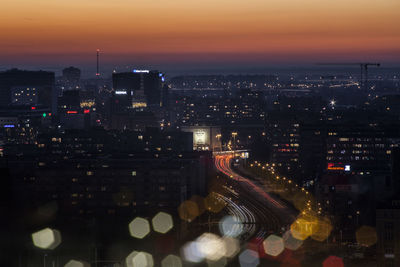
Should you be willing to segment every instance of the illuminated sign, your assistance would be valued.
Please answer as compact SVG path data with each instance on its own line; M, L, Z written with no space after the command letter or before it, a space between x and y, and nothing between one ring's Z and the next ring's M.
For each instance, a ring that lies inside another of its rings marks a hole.
M194 143L197 145L205 145L206 143L207 136L207 132L205 130L199 129L197 130L195 130L193 134L194 134Z
M345 165L344 170L345 171L351 171L351 166L349 165Z
M142 70L134 69L133 72L136 73L148 73L151 71L147 70Z
M36 110L36 107L32 106L31 109L32 110Z
M345 168L341 166L337 166L333 163L328 163L327 165L327 169L330 170L336 170L341 171L345 170Z
M67 114L77 114L79 112L75 111L67 111Z
M10 125L12 124L8 125L4 125L4 128L13 128L16 126L14 125Z
M86 114L90 113L90 110L88 109L84 109L84 114Z
M115 94L118 95L127 95L127 92L125 91L115 91Z

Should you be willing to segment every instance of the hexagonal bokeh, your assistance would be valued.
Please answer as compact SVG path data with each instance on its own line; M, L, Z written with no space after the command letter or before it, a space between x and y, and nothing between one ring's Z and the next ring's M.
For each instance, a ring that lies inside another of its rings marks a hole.
M246 248L239 256L239 262L241 267L251 267L258 266L260 263L259 256L257 252L253 250L247 249Z
M32 236L33 244L37 247L43 249L55 249L61 242L61 235L59 231L53 229L47 228L44 229L39 231L32 234Z
M222 219L221 220L219 224L219 228L222 235L227 236L236 237L240 235L243 231L243 225L239 218L235 216L229 216L231 215L227 216L226 216Z
M136 238L141 239L143 238L150 233L150 225L147 219L140 217L136 217L129 225L129 229L131 236Z
M161 266L164 267L181 267L183 266L180 257L171 254L167 256L161 261Z
M239 240L236 239L232 237L227 236L223 236L225 237L222 237L222 241L224 242L225 252L224 256L228 258L231 258L235 256L239 253L240 249L240 245Z
M277 256L282 253L285 247L284 246L284 242L282 238L278 236L274 235L269 235L268 238L263 241L263 245L265 253L268 255L276 257Z
M204 200L205 208L210 211L214 213L218 213L219 212L226 206L226 202L223 199L219 198L217 193L213 192L211 192Z
M377 234L375 228L374 228L370 226L361 226L356 232L356 238L358 243L364 246L370 246L374 245L377 241Z
M129 267L153 267L154 265L154 261L152 255L146 252L136 251L134 251L128 255L126 259L126 266Z
M67 262L64 266L65 267L90 267L90 264L86 262L82 261L71 260Z
M218 236L214 234L210 233L204 233L196 239L197 246L198 250L203 257L209 260L214 261L219 261L225 254L225 244L223 240Z
M336 256L329 256L328 258L323 261L323 267L344 267L343 259Z
M164 212L160 212L155 216L153 217L152 222L153 227L154 231L161 233L166 233L173 228L173 220L171 215Z
M290 230L287 230L283 236L283 239L285 248L289 249L294 251L301 247L301 246L303 243L303 241L295 238L292 235Z
M178 212L181 219L186 221L191 222L198 216L200 215L198 206L195 202L188 200L181 203L181 204L178 208Z

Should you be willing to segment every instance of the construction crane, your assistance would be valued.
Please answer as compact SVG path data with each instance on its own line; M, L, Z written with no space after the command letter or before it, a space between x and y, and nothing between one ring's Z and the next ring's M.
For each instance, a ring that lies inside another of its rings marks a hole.
M356 65L360 66L360 71L361 69L360 76L360 87L366 92L368 92L368 68L369 66L373 66L380 67L381 64L380 63L376 63L367 62L363 63L318 63L318 65L336 65L341 66L352 65L352 66Z

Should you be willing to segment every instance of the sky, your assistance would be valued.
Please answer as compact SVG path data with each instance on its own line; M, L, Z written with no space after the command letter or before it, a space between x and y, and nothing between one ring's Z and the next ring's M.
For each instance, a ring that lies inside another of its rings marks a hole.
M94 65L96 48L101 48L101 62L108 66L142 65L189 66L260 66L264 64L295 64L328 61L342 62L376 61L384 63L400 63L400 0L394 0L232 0L157 0L147 1L125 0L2 0L0 11L0 65L32 65L36 64L52 66L65 65Z

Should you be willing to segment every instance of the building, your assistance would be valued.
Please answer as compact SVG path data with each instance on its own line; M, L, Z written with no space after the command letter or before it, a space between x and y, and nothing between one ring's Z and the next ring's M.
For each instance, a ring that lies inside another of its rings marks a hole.
M394 267L400 265L400 245L398 241L400 234L400 200L391 200L380 204L376 210L376 229L378 238L377 247L377 256L378 266L387 267Z
M40 106L51 107L53 112L56 108L57 95L55 91L55 75L53 72L39 71L29 71L14 69L11 70L0 72L0 106L19 105Z
M118 103L126 108L141 108L149 106L160 107L162 98L162 90L164 79L163 74L157 71L141 70L133 70L132 72L118 73L113 73L112 78L113 82L114 96Z
M209 151L219 150L221 146L221 131L220 127L204 126L187 126L180 128L185 132L191 132L193 135L193 150L203 151L204 150L211 150Z
M62 70L63 75L62 75L64 86L64 90L76 89L80 88L80 82L81 74L81 70L77 68L71 66Z

